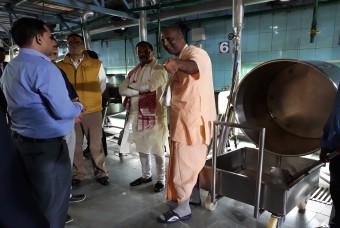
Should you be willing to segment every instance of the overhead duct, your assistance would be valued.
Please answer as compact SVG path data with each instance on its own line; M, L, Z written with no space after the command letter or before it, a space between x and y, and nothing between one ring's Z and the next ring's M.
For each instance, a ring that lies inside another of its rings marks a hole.
M167 11L163 9L161 13L159 18L156 16L150 18L152 22L156 22L159 20L164 21L192 15L197 14L205 13L209 13L223 10L228 9L232 9L233 1L229 1L227 2L218 0L209 1L197 4L196 3L194 7L191 5L183 7L179 7L174 10L169 10ZM127 20L123 22L115 25L102 25L99 27L94 28L94 27L90 29L92 34L97 34L106 32L123 28L131 27L139 25L139 22L136 20ZM263 3L270 2L273 0L244 0L244 6L246 6Z
M95 14L91 11L86 11L82 14L81 18L82 30L82 32L84 39L85 48L89 50L91 49L90 47L91 39L90 34L86 25L86 23L88 20L93 18Z
M147 25L146 16L146 12L147 11L143 10L141 12L140 10L139 27L139 41L147 41ZM138 6L142 7L145 7L146 5L146 4L145 0L141 0L139 1L140 5Z

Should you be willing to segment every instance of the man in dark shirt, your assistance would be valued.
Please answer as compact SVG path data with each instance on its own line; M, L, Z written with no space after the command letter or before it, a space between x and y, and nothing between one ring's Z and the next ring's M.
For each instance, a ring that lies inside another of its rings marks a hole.
M71 163L71 168L72 168L74 156L76 138L74 128L71 133L63 138L67 141L66 142L69 150L69 154ZM64 71L60 69L61 72L65 82L68 93L69 96L72 101L79 101L78 95L73 87L69 81ZM57 42L54 38L53 43L53 52L51 56L49 56L49 57L53 63L55 63L58 57L59 53ZM70 194L70 202L81 202L86 199L86 195L84 194L80 194L74 195L76 194ZM73 221L72 217L68 214L67 217L66 223L69 223ZM72 189L71 185L70 188Z
M39 227L44 228L50 227L47 221L38 205L33 193L32 188L27 178L27 173L25 172L23 164L16 149L13 144L2 106L0 106L0 147L2 148L0 151L0 203L0 227L14 228L18 227L33 228Z

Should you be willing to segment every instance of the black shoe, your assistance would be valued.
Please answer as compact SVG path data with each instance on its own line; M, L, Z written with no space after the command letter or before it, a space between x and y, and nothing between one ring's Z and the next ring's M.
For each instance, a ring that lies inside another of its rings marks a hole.
M143 183L147 183L152 181L152 177L150 177L146 179L142 177L139 178L130 183L130 186L137 186L143 184Z
M73 218L68 214L67 213L67 217L65 223L66 224L71 223L73 220Z
M165 187L165 185L160 181L159 181L155 184L154 188L154 192L161 192Z
M72 188L75 189L73 188L78 188L80 185L81 180L79 179L72 179Z
M86 199L86 195L84 194L80 194L74 195L76 194L71 194L71 196L69 200L70 203L75 203L84 201Z
M101 178L97 178L97 181L101 183L103 185L108 185L109 184L109 180L108 176L105 176Z

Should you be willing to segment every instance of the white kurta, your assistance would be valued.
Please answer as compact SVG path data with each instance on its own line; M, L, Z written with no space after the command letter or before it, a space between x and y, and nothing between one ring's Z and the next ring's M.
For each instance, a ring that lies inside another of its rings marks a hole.
M164 155L165 147L168 152L168 135L167 112L166 108L160 104L159 99L164 89L168 79L167 73L162 66L158 64L157 65L154 59L152 62L141 67L132 75L132 79L126 78L119 87L119 91L121 95L131 97L129 114L127 122L124 129L124 133L121 144L120 153L140 152L148 154L150 153L158 155ZM139 104L138 106L139 98L139 92L144 92L147 91L156 91L156 122L155 127L137 131ZM135 89L127 88L132 86ZM134 80L133 84L130 83Z

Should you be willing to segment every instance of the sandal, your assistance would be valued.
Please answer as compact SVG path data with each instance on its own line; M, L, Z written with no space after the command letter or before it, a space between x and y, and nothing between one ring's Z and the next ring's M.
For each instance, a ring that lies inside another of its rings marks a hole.
M176 213L172 210L169 211L163 214L164 218L164 219L160 217L157 218L158 222L163 223L174 223L179 221L183 221L187 220L191 218L191 214L181 217Z

